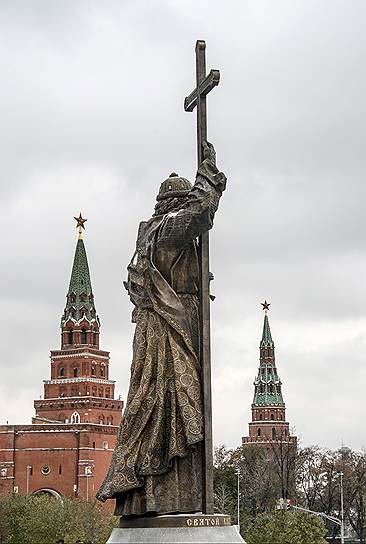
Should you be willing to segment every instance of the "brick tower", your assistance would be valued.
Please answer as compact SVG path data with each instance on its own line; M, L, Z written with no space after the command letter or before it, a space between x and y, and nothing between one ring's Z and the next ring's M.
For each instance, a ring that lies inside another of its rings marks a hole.
M86 252L82 232L84 219L79 217L79 237L77 242L65 309L61 321L61 349L51 351L51 379L44 381L44 399L34 401L36 415L33 419L33 423L51 422L55 421L69 423L92 423L112 425L120 425L122 403L114 399L115 382L109 379L109 352L99 350L100 321L96 312Z
M85 220L80 216L76 219L79 232L65 309L61 319L61 349L51 351L51 378L44 380L44 398L34 401L36 415L32 419L32 424L0 426L0 493L11 492L24 494L33 493L46 493L56 496L64 495L82 497L88 500L95 495L109 467L122 414L123 401L115 398L115 382L109 379L109 352L99 349L100 322L96 312L86 252L82 236Z
M268 311L270 304L265 301L262 305L265 313L262 337L260 344L260 364L257 377L254 382L254 397L252 405L252 420L249 424L249 436L243 437L242 442L244 446L253 443L271 446L272 443L284 442L296 445L297 438L290 435L289 424L286 420L285 413L285 405L282 394L282 383L278 375L275 360L275 349L269 324Z

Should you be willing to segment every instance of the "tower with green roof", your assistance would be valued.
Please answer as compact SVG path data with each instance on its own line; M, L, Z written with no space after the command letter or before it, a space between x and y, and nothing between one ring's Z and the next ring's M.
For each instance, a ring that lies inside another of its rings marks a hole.
M269 323L268 312L270 304L265 301L262 305L265 313L264 318L262 337L260 343L260 363L257 375L254 382L254 396L252 406L252 420L249 424L249 436L243 437L242 441L244 445L255 443L257 444L270 445L275 442L286 442L296 444L297 440L295 436L290 436L289 424L286 420L285 413L286 409L283 397L282 388L282 383L278 374L275 361L275 348Z
M96 311L87 255L83 238L83 231L86 220L80 215L76 219L79 232L64 311L61 318L61 349L51 351L51 378L44 381L44 398L35 401L36 415L34 419L36 423L55 423L78 424L90 423L103 426L108 425L117 429L121 420L123 401L115 398L115 382L109 379L109 352L100 349L100 321Z

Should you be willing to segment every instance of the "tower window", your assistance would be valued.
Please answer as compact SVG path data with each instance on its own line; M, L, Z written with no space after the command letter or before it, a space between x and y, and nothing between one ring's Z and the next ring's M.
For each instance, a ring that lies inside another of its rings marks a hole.
M108 443L107 441L103 441L102 447L104 448L102 449L106 449L104 450L108 449Z
M261 412L259 418L261 420L263 420L263 415Z
M65 371L64 367L60 367L59 370L59 375L60 377L64 377L65 373Z
M93 341L94 345L97 345L97 333L94 332L93 337Z
M94 364L92 364L91 369L91 373L94 377L96 374L96 368Z
M71 423L80 423L80 416L78 412L73 412L73 414L71 416Z
M59 473L61 476L62 472L62 467L63 466L59 465Z
M259 427L257 431L257 436L260 437L261 435L261 430Z
M105 421L104 415L100 415L99 418L99 424L104 425Z
M276 439L276 429L274 428L272 428L272 439Z
M275 414L271 413L271 420L272 420L276 419L274 417L274 415Z
M78 369L76 366L73 370L73 376L76 377L78 376Z
M71 344L72 346L73 342L73 331L70 329L68 332L68 344Z
M100 369L100 373L101 377L105 377L105 366L106 365L102 364Z
M87 334L85 329L82 329L81 334L81 344L86 344L87 342Z

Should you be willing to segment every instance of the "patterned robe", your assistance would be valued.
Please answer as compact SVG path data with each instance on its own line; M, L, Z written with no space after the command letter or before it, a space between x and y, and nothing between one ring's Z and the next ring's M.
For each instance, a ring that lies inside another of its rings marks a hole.
M202 443L204 436L200 365L198 355L199 338L197 237L212 227L214 215L227 180L211 160L206 159L199 168L195 183L188 195L188 201L180 211L152 217L149 221L140 223L135 254L128 268L128 280L126 286L134 306L132 318L136 325L134 338L130 385L126 406L110 468L97 496L101 500L116 498L116 515L129 516L202 511Z

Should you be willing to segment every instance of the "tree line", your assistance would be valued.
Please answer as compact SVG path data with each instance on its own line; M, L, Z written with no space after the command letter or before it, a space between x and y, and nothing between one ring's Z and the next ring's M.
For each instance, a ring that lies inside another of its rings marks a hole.
M315 446L304 448L298 448L287 442L279 440L264 447L253 444L232 450L227 449L223 446L216 448L215 453L214 481L215 505L220 512L230 513L233 519L237 520L237 471L239 471L240 517L241 532L245 536L261 516L275 513L280 498L291 500L291 504L316 512L320 512L341 519L340 475L343 474L344 515L346 532L359 539L360 544L366 544L366 452L357 452L345 447L335 451ZM325 520L328 542L335 542L340 530L338 525ZM321 521L314 517L315 522Z

